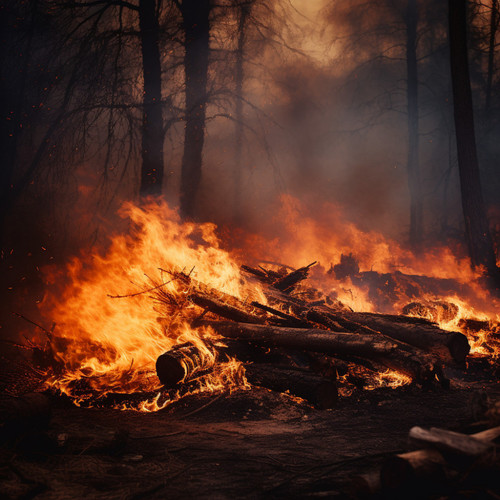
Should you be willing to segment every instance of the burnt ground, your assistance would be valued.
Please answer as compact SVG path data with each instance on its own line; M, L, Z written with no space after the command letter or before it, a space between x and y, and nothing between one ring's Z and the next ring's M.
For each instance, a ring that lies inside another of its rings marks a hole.
M0 449L0 497L12 499L84 498L88 499L233 498L347 498L346 481L358 474L377 468L385 456L408 449L407 434L412 426L435 426L472 433L481 410L483 388L493 398L500 398L500 387L490 380L486 385L479 383L465 387L454 384L450 390L437 389L429 392L410 387L360 392L339 402L334 410L319 411L291 397L259 388L230 394L200 395L187 397L159 412L149 414L109 409L87 409L75 407L58 398L53 399L52 417L47 431L17 439Z

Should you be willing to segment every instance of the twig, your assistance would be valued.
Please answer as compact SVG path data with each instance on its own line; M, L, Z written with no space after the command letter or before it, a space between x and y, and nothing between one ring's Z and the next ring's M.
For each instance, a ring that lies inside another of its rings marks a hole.
M207 403L196 409L182 416L182 418L185 418L193 415L201 411L214 403L221 398L224 394L225 393L221 393L220 395L214 398L211 398Z
M130 294L124 295L112 295L108 294L107 296L110 298L128 298L144 294L158 289L172 282L175 278L154 287L138 292Z
M53 333L42 326L20 314L21 313L14 312L15 315L42 330L47 336L49 340L52 340L52 337Z

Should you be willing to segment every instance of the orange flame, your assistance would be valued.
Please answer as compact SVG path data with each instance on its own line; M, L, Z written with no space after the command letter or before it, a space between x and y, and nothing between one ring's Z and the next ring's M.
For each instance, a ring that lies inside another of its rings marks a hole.
M216 337L208 329L203 332L204 337L185 322L172 316L165 325L162 308L152 298L150 293L139 293L145 290L151 292L160 288L175 296L185 293L176 280L164 270L181 271L188 266L193 277L231 295L243 299L250 293L255 295L256 291L248 289L241 277L238 265L225 250L221 249L212 224L180 223L178 215L164 203L153 203L141 208L128 203L122 209L120 216L130 218L131 228L129 235L114 235L107 253L93 255L86 259L73 259L67 270L71 281L62 294L49 296L42 305L42 310L50 309L50 317L56 324L57 339L52 346L56 360L64 366L63 373L54 374L48 383L81 402L86 396L78 396L78 388L84 380L86 387L94 391L147 392L158 390L160 385L153 371L157 357L177 344L187 342L195 344L204 357L215 356L205 343L205 339ZM215 390L225 387L246 386L238 364L233 361L220 364L215 373L206 377L202 389ZM158 409L158 396L153 401L142 403L141 410Z
M412 310L407 314L426 315L445 329L465 331L471 341L472 353L498 356L498 345L491 342L492 325L498 324L498 304L477 281L480 273L471 269L467 259L456 257L449 248L431 249L417 257L397 243L375 232L363 232L352 224L344 222L337 207L331 204L314 213L296 199L284 196L272 237L245 235L242 244L231 253L222 247L213 224L181 223L177 214L164 203L152 203L139 208L127 202L121 210L121 216L130 220L130 233L113 235L108 251L72 261L66 270L71 281L62 294L55 293L47 297L41 311L50 311L50 319L57 325L52 346L53 355L58 365L49 381L52 386L71 396L80 404L97 392L152 393L151 397L135 406L142 411L155 411L181 396L179 392L166 398L157 392L160 388L154 369L156 357L178 344L189 342L195 345L208 365L215 366L214 371L203 376L193 391L217 391L225 388L248 387L240 363L235 360L216 362L214 352L209 346L218 339L212 330L192 330L185 308L192 308L191 317L201 311L187 301L188 289L177 277L181 272L192 281L243 300L266 302L263 292L242 278L236 256L243 254L247 262L251 251L256 262L263 256L270 260L301 266L319 259L319 265L313 269L310 282L326 296L338 300L356 310L400 313L410 301L422 303L421 311ZM331 266L349 254L356 256L360 271L342 279L336 277ZM422 276L444 280L459 285L456 292L433 291L418 283ZM408 378L389 372L380 376L371 385L395 387L409 382ZM381 281L375 292L364 281L363 272L375 272ZM484 330L471 331L464 319L484 320ZM170 307L157 299L162 294L172 299ZM60 275L52 275L52 282L60 281Z

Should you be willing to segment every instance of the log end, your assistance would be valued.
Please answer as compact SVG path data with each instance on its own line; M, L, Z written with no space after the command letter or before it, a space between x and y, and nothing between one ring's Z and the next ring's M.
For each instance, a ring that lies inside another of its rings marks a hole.
M168 353L164 353L157 358L156 365L156 371L162 385L170 389L183 380L186 374L185 369L179 359L173 356Z

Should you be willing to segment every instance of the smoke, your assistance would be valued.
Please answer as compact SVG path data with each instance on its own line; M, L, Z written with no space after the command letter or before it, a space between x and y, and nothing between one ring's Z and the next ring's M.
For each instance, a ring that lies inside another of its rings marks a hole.
M409 196L406 167L407 141L405 35L404 10L398 2L295 0L291 2L255 2L246 35L243 94L243 141L240 159L236 158L234 55L237 33L234 15L229 14L213 19L208 115L203 161L203 176L196 209L200 221L211 221L224 228L268 235L276 234L283 195L289 195L307 209L308 217L320 217L325 206L334 206L343 219L366 232L378 232L405 245L409 227ZM58 158L59 170L66 171L66 178L44 178L27 193L9 222L14 252L35 255L32 247L44 255L30 269L63 262L67 256L105 243L109 227L119 228L115 213L123 201L137 196L140 159L140 115L131 107L115 125L115 142L109 142L109 113L91 117L82 126L81 136L89 131L84 158ZM462 241L462 221L455 151L446 40L446 14L443 6L420 1L419 60L420 156L424 196L426 248L432 247L435 242ZM165 176L164 195L170 206L178 205L184 130L182 119L183 95L182 49L172 37L163 53L166 67L163 76L166 115L169 125L165 141ZM480 148L486 197L492 216L500 213L497 194L500 183L496 161L498 124L490 122L487 134L480 134ZM131 103L140 93L136 80L124 102ZM123 53L137 55L135 41ZM237 187L236 165L241 167L241 187ZM481 81L475 83L476 98L481 98ZM53 259L46 259L42 247L50 249ZM106 144L113 144L113 155L107 155ZM135 72L129 68L124 74L129 79ZM102 77L102 85L114 79ZM36 203L28 201L36 191ZM24 271L15 277L19 285ZM44 244L49 234L52 244ZM23 237L29 244L20 246Z

